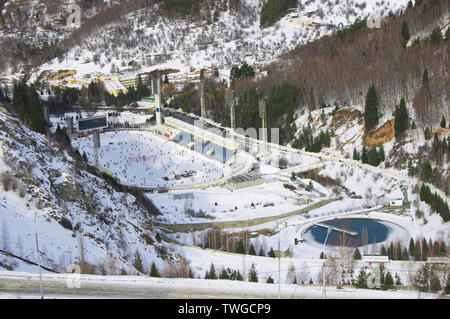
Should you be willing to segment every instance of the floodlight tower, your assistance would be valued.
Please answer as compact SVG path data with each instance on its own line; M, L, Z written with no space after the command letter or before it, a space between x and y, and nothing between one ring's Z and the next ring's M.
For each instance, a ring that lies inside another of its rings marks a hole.
M266 103L264 99L261 99L259 103L259 115L262 120L262 135L263 143L264 157L268 156L267 155L267 139L266 114Z
M73 129L73 118L74 117L70 116L66 119L67 135L68 135L70 139L72 139Z
M44 114L44 118L48 125L49 123L50 125L49 114L49 108L47 104L44 104L43 109Z
M99 157L100 139L100 133L98 129L94 129L96 130L93 130L93 136L94 154L94 163L97 168L99 168Z
M226 107L228 107L230 110L230 123L231 133L234 134L235 130L235 111L234 106L235 108L233 96L231 89L231 88L227 90L225 100L226 98L226 103L225 101Z
M153 80L152 90L155 97L155 107L156 125L159 126L162 124L161 106L161 102L160 81L160 75L159 70L158 70Z
M205 127L206 111L205 102L204 83L204 79L203 68L200 73L200 79L199 90L201 109L201 113L202 125L203 129Z

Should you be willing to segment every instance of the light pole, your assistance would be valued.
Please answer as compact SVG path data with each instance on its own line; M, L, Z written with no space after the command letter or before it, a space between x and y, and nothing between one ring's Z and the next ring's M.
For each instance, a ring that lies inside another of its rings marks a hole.
M278 231L278 298L281 299L281 269L280 265L281 263L280 256L281 258L280 239L280 225L283 224L287 225L287 223L285 222L280 222L282 221L278 222L276 227L274 231Z
M37 254L38 267L40 280L40 289L41 299L45 299L43 297L43 290L42 279L40 261L40 255L38 245L37 227L36 218L36 213L34 214L35 226L35 246Z
M281 298L281 257L280 238L280 234L281 228L280 230L280 225L284 225L284 227L283 229L289 226L295 226L293 225L288 225L287 222L278 222L277 226L276 226L275 230L278 231L278 296L280 300Z
M322 271L323 277L323 299L326 299L326 280L325 265L326 261L325 254L325 248L328 237L331 232L332 232L333 228L332 226L329 226L327 230L327 234L323 245L323 257L324 259Z

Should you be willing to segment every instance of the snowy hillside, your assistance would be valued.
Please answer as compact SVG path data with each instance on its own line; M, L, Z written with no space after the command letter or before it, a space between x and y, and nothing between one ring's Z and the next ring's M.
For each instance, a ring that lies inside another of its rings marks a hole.
M39 74L45 70L75 69L78 77L96 72L111 73L142 72L160 67L173 68L185 72L205 67L217 67L226 74L233 65L245 63L261 67L273 61L280 55L300 45L334 32L341 23L345 26L366 17L386 16L390 11L397 12L406 6L407 1L384 1L346 0L336 2L330 1L326 2L317 0L299 1L298 6L273 26L263 29L258 25L263 0L244 0L239 11L229 10L220 13L216 21L205 21L189 22L183 19L170 19L163 17L157 5L128 14L125 18L104 27L74 47L65 55L41 66L35 73Z
M48 143L46 137L33 132L24 127L13 118L0 112L0 146L1 150L0 167L1 180L0 201L0 214L1 240L0 249L30 261L36 261L34 234L37 229L43 266L63 272L68 265L79 261L83 254L86 262L96 267L95 272L118 274L122 268L127 272L136 272L132 266L135 252L140 251L144 266L149 267L153 261L159 266L165 265L160 257L166 252L166 257L171 256L164 246L155 242L155 232L145 228L151 220L149 212L136 202L135 198L127 193L119 193L102 180L82 169L68 153L52 142ZM26 265L0 254L0 268L7 266L16 270L27 269Z

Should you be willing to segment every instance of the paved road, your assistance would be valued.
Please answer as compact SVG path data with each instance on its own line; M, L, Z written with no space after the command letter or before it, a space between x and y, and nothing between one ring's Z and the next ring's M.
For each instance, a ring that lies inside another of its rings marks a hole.
M231 281L221 281L219 286L217 280L179 279L172 279L126 276L106 277L82 275L81 288L69 288L66 282L72 275L43 275L43 283L44 299L79 298L110 298L133 299L241 299L278 299L278 285L270 284L254 283ZM40 298L39 275L12 272L0 272L0 298ZM354 298L393 298L397 299L412 298L436 298L436 295L419 294L414 291L402 291L388 292L348 288L340 289L333 287L327 287L327 298L349 299ZM322 299L322 287L315 286L281 285L281 298L310 299Z

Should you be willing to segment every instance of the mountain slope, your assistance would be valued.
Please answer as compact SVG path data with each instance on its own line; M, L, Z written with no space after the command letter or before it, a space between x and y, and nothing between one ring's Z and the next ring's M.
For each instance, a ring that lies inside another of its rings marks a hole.
M84 170L75 159L53 142L49 143L45 136L30 131L2 109L0 113L0 146L2 150L0 160L0 227L1 249L10 253L31 261L35 261L34 231L38 232L42 263L46 267L63 272L69 264L81 262L83 258L90 266L91 272L117 274L123 269L127 272L136 272L133 266L135 252L139 251L146 269L153 260L159 267L165 264L161 257L170 258L171 253L167 250L164 243L159 244L155 240L157 229L150 230L151 217L149 211L140 205L132 195L115 191L108 183ZM10 264L14 265L14 260L9 260Z
M80 76L89 72L134 71L142 72L162 64L170 64L184 70L214 66L227 71L235 64L247 63L262 66L300 45L334 32L339 24L347 25L368 16L387 15L390 11L397 12L406 6L408 0L394 1L386 1L381 4L375 1L353 0L343 0L337 3L314 0L299 3L290 13L270 27L262 29L259 24L263 0L242 0L235 9L228 5L226 10L219 10L221 2L206 2L208 6L202 9L202 16L194 18L188 15L180 16L168 16L159 5L152 5L151 1L145 7L120 18L115 14L113 21L91 27L86 23L72 34L66 42L61 41L61 45L51 48L47 52L53 51L60 57L40 67L37 73L47 69L57 70L62 69L76 69ZM52 56L44 52L44 56ZM100 13L106 15L107 11ZM91 20L95 21L95 15Z

